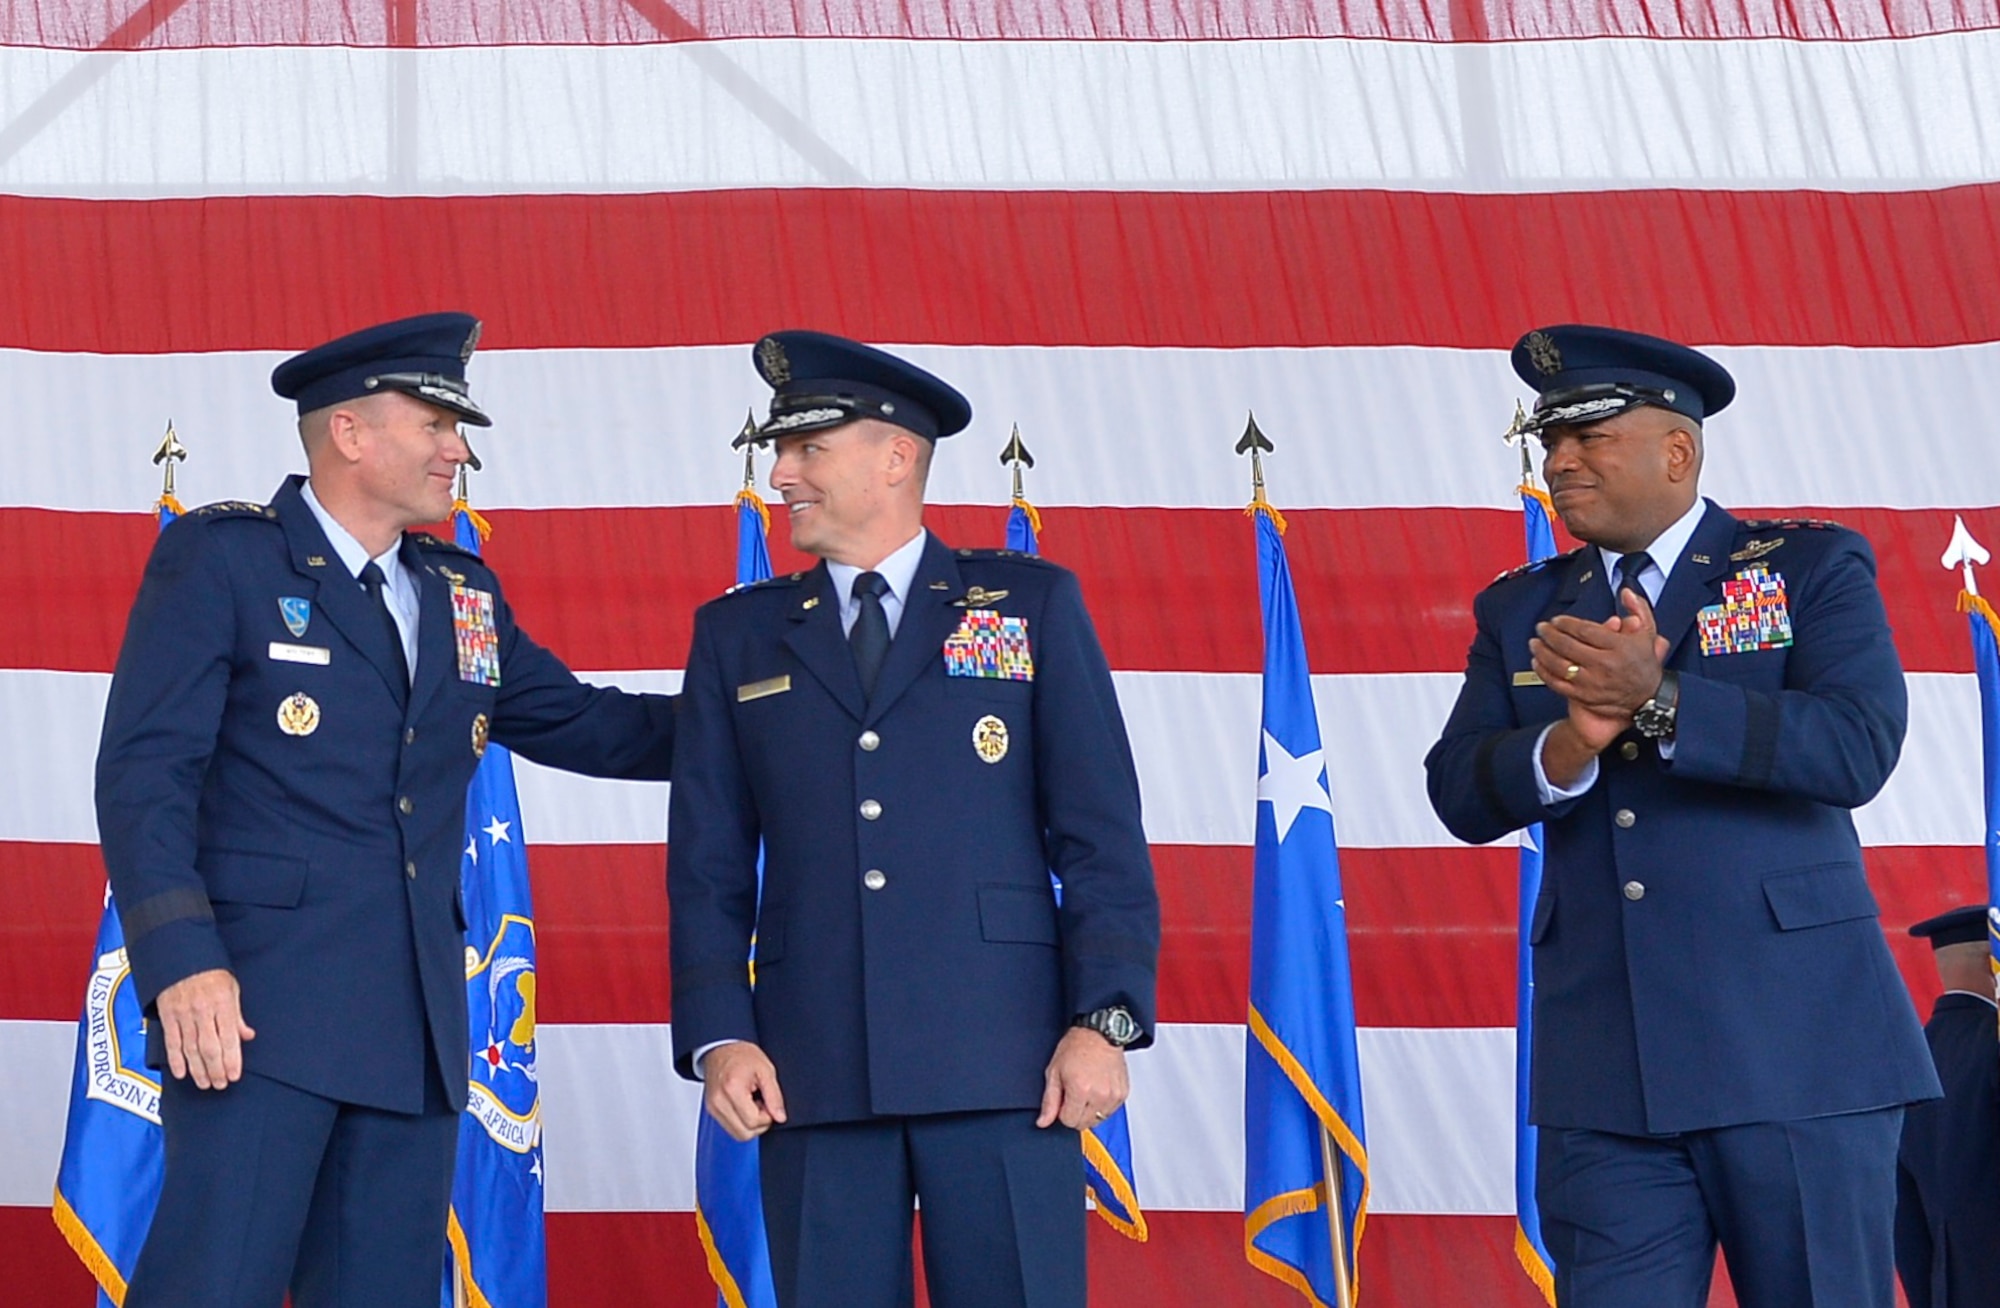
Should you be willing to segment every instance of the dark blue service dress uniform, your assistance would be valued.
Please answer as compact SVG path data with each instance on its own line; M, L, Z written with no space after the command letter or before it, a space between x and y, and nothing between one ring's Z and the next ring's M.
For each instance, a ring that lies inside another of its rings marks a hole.
M1886 1228L1894 1191L1887 1168L1865 1171L1866 1212L1836 1211L1818 1197L1853 1193L1869 1161L1807 1138L1844 1128L1821 1121L1934 1097L1938 1089L1913 1011L1879 925L1850 811L1879 792L1899 757L1908 698L1864 538L1830 523L1740 521L1710 502L1654 608L1681 686L1672 760L1631 731L1601 755L1597 783L1578 799L1543 805L1532 760L1542 729L1567 714L1567 702L1533 675L1528 644L1538 622L1562 613L1601 622L1615 611L1600 552L1589 547L1501 578L1475 600L1476 633L1462 690L1427 764L1431 803L1455 836L1479 844L1543 822L1545 877L1531 923L1535 980L1531 1119L1543 1128L1544 1164L1537 1186L1563 1302L1627 1307L1705 1302L1708 1267L1692 1270L1718 1236L1745 1304L1878 1304L1891 1285L1862 1231ZM1715 1152L1717 1173L1799 1170L1738 1205L1746 1189L1708 1206L1715 1231L1678 1232L1649 1283L1607 1291L1584 1270L1605 1239L1630 1248L1632 1232L1567 1227L1562 1214L1603 1211L1591 1194L1622 1193L1624 1212L1645 1208L1645 1141L1681 1136L1698 1157ZM1627 1137L1627 1156L1551 1176L1549 1146L1564 1133ZM1717 1128L1782 1123L1798 1156L1752 1159L1753 1147ZM1897 1113L1852 1118L1872 1154L1893 1153ZM1814 1266L1811 1284L1779 1284L1801 1260Z
M437 1292L443 1241L417 1269L374 1254L368 1231L442 1222L468 1072L463 910L459 888L467 786L489 738L541 763L597 775L667 780L674 747L673 700L588 687L516 626L494 573L476 556L425 535L405 534L399 557L421 588L414 686L409 684L380 608L339 559L292 477L269 505L225 504L194 511L162 532L149 561L112 681L97 765L97 819L141 1003L150 1010L161 989L205 969L228 968L240 983L243 1018L253 1029L242 1082L213 1092L167 1078L163 1103L168 1168L159 1213L134 1278L130 1305L277 1305L299 1256L295 1303L398 1303L412 1284ZM336 1110L368 1119L338 1159L320 1160ZM149 1062L165 1065L157 1022L151 1024Z
M1002 551L953 550L929 538L872 698L865 700L826 567L740 589L699 609L685 684L669 842L674 1040L677 1070L690 1076L695 1053L716 1041L753 1040L773 1059L790 1120L763 1137L765 1206L780 1302L789 1308L876 1302L816 1269L857 1263L908 1275L911 1191L921 1194L930 1287L941 1303L1082 1303L1083 1183L1077 1134L1060 1126L1034 1130L1047 1063L1074 1016L1121 1004L1151 1033L1160 926L1134 766L1110 675L1072 573L1043 560ZM1004 1251L982 1265L942 1265L943 1223L989 1235ZM909 1133L888 1169L855 1165L848 1138L878 1128ZM999 1153L1003 1175L964 1170ZM744 966L755 931L755 986Z
M1950 991L1939 996L1924 1031L1945 1093L1943 1101L1914 1105L1907 1113L1899 1156L1896 1262L1911 1308L1986 1308L2000 1304L2000 1029L1994 1004L1976 995Z

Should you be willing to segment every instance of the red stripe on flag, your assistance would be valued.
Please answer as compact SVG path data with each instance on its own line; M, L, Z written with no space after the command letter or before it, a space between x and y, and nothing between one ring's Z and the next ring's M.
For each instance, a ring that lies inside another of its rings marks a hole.
M1907 0L1833 0L1807 5L1661 5L1629 0L1580 5L1544 0L1469 5L1457 0L1358 5L1319 0L1280 4L1133 4L1112 0L994 5L990 0L933 0L918 4L884 4L853 0L808 4L785 0L633 0L628 4L545 3L500 5L471 0L423 4L407 27L387 22L381 0L366 4L273 5L252 0L210 0L187 17L147 32L143 45L154 48L242 45L387 45L625 44L754 38L831 37L854 39L1187 41L1337 37L1433 42L1586 38L1864 40L2000 27L2000 11L1988 0L1952 4ZM97 0L44 0L0 8L0 44L82 49L110 43L105 35L123 8ZM178 5L149 0L138 11L173 10Z
M735 538L730 506L683 508L495 511L488 552L521 624L578 669L630 670L681 667L690 641L694 609L733 583ZM1498 509L1288 510L1287 547L1314 671L1322 673L1458 672L1471 639L1473 596L1523 555L1519 513ZM1078 572L1111 665L1128 670L1255 673L1262 665L1252 528L1235 509L1065 508L1044 511L1043 553ZM1 667L106 672L113 668L127 610L156 531L152 516L0 509ZM1870 536L1879 557L1881 583L1904 664L1910 671L1966 673L1973 669L1963 620L1953 609L1960 580L1935 561L1952 528L1951 510L1847 509L1774 511L1841 520ZM1004 506L931 506L926 520L953 545L1003 540ZM1976 537L2000 539L2000 508L1965 513ZM782 539L782 526L771 550L779 573L812 566Z
M803 321L868 340L945 344L1266 347L1400 345L1503 349L1534 321L1607 321L1696 343L1926 347L2000 340L2000 265L1985 254L2000 243L2000 185L1879 193L1653 191L1473 196L1372 191L1163 193L796 190L433 198L249 197L119 202L0 196L0 347L110 353L302 348L362 324L450 305L482 315L491 347L636 347L749 342L776 325ZM329 277L330 267L368 269L367 277Z

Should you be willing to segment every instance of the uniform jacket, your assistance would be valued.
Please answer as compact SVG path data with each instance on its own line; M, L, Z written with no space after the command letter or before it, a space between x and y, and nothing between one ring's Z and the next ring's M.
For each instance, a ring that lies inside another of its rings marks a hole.
M415 686L407 688L380 611L330 547L294 476L268 505L211 505L170 524L156 543L128 623L106 710L96 771L98 828L141 1002L150 1012L161 989L204 969L229 968L241 984L244 1018L257 1032L244 1050L248 1070L331 1098L405 1112L421 1110L427 1049L433 1049L453 1104L464 1104L468 1057L460 867L468 785L487 735L537 762L599 775L667 779L674 749L672 699L589 688L515 626L496 577L476 556L424 535L405 535L400 557L421 586ZM453 577L471 598L490 596L499 684L484 684L475 661L463 662L454 622ZM309 601L311 614L299 635L288 628L280 599ZM148 1058L165 1062L155 1021ZM323 652L324 663L296 661L299 649Z
M1884 942L1849 811L1880 791L1897 759L1906 728L1907 694L1864 538L1830 523L1739 521L1710 502L1654 607L1681 688L1673 759L1632 731L1600 756L1600 777L1584 796L1545 808L1533 773L1533 750L1545 725L1567 714L1566 700L1530 676L1529 642L1538 621L1563 613L1603 621L1615 604L1598 550L1589 547L1502 578L1475 600L1477 630L1459 700L1426 762L1432 806L1459 839L1483 843L1544 822L1544 880L1531 925L1535 974L1532 1117L1539 1125L1646 1134L1807 1117L1928 1099L1938 1092L1911 1003ZM1792 643L1737 653L1703 653L1697 611L1723 603L1725 584L1757 567L1779 579Z
M2000 1304L2000 1031L1994 1006L1972 995L1948 993L1939 996L1925 1032L1946 1097L1940 1102L1916 1105L1907 1112L1899 1157L1895 1258L1911 1308L1986 1308Z
M1072 1015L1124 1003L1150 1033L1160 924L1134 766L1110 676L1072 573L1037 558L1000 551L952 550L929 538L872 701L865 703L825 566L738 590L698 610L685 685L669 843L674 1049L682 1076L701 1047L727 1038L757 1041L774 1061L793 1125L894 1115L1036 1106L1046 1065ZM1033 679L946 675L945 642L979 610L1025 619ZM997 725L1006 749L989 763L974 746L981 730L992 756ZM755 995L744 964L756 931ZM760 910L757 867L760 838L765 856ZM1062 878L1061 907L1051 892L1050 869Z

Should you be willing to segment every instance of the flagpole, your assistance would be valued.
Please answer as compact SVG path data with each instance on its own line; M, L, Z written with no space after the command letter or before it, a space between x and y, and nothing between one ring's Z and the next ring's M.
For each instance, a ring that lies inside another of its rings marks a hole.
M1330 1130L1322 1123L1319 1131L1326 1190L1335 1293L1335 1308L1353 1308L1352 1281L1348 1265L1340 1155Z

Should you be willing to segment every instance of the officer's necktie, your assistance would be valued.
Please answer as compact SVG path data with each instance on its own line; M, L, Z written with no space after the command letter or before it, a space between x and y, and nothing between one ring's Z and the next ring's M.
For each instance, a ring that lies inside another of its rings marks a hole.
M380 567L371 560L360 573L360 580L379 614L395 657L395 663L401 677L400 686L407 692L410 680L409 666L400 629L388 606L385 589L386 579Z
M1617 565L1619 580L1617 589L1620 594L1627 589L1637 590L1641 598L1649 598L1640 577L1653 563L1649 553L1643 550L1624 555ZM1621 617L1626 612L1621 598L1615 609Z
M858 605L858 614L848 635L864 695L871 697L890 643L890 633L882 597L889 589L886 579L876 572L863 572L853 582L852 595Z

